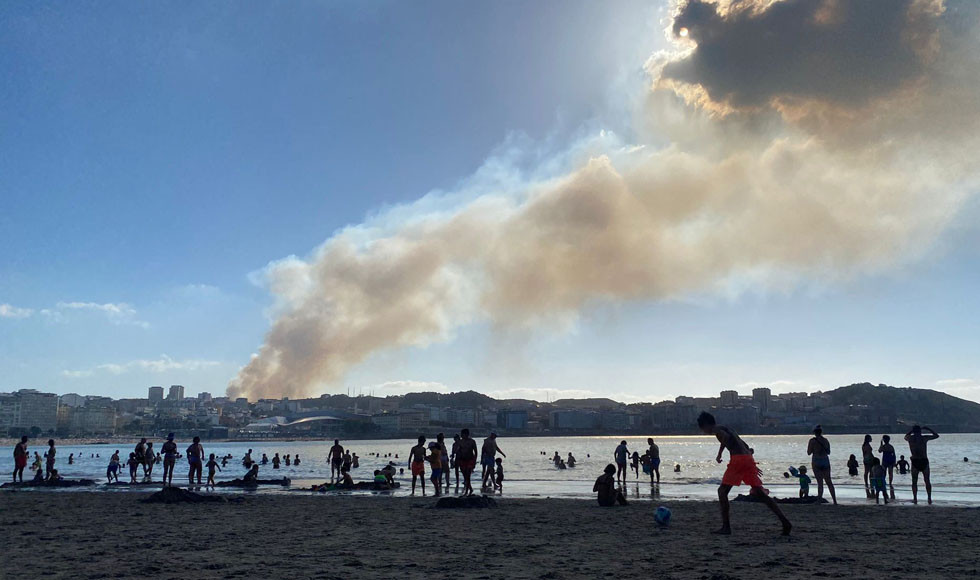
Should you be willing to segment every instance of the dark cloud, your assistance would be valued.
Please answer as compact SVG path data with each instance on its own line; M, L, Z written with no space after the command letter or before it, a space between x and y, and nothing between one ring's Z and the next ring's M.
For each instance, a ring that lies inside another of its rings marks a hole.
M816 99L846 106L859 106L878 96L892 92L922 74L929 55L929 45L940 10L928 2L909 0L788 0L769 4L750 2L723 3L691 0L680 6L673 24L674 35L685 29L697 46L688 56L665 65L661 78L703 87L712 101L738 108L767 106L774 98Z

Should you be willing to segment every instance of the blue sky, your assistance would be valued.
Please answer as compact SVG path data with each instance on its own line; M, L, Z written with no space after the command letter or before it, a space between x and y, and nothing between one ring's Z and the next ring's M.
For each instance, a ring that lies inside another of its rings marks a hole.
M524 3L388 2L274 3L197 3L3 4L0 13L0 306L0 391L25 388L115 396L145 396L147 385L184 383L189 392L220 392L260 345L271 321L273 298L249 275L288 255L306 256L339 229L434 191L452 191L509 141L551 152L603 128L631 141L635 105L647 83L642 66L651 53L666 47L663 6L629 2L547 2ZM863 381L936 388L980 401L980 304L975 298L980 278L980 208L969 202L920 260L843 282L662 302L632 302L588 308L571 331L540 331L516 341L501 340L484 322L463 326L449 342L376 352L330 389L362 388L382 395L420 388L463 389L541 398L600 393L624 399L656 400L687 393L709 394L734 385L771 384L778 390L812 390Z

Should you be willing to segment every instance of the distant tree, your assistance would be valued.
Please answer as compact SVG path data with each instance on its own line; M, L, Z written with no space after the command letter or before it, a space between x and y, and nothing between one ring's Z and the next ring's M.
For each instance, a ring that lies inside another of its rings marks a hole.
M36 426L32 426L29 430L30 433L33 438L36 438L40 436L43 432L43 431L40 427Z

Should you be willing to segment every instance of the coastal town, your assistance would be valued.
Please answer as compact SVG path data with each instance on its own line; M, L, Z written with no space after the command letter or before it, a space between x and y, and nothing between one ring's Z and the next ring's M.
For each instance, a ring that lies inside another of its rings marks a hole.
M27 389L0 394L0 434L14 436L25 434L83 438L164 434L169 432L212 439L253 440L257 439L346 437L351 438L386 438L413 437L424 431L465 427L514 435L693 434L696 416L705 410L745 433L776 434L806 433L811 425L819 422L830 432L889 431L916 422L929 422L946 431L968 431L980 425L980 405L934 391L863 383L823 392L773 394L770 388L758 387L745 394L733 389L721 391L717 397L682 396L655 403L622 403L607 399L561 399L545 402L522 399L500 400L472 391L445 394L428 392L382 397L365 395L325 394L316 398L247 400L213 396L205 391L189 397L183 385L149 386L146 398L112 398L71 393L60 395Z

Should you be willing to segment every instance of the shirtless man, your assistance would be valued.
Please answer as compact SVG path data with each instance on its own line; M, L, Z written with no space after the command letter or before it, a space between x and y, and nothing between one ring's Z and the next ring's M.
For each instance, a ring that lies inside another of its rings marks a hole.
M161 451L163 454L163 481L164 485L172 485L173 472L175 464L177 452L177 446L174 440L174 433L168 433L167 440L162 446Z
M751 449L731 428L717 425L713 416L706 412L702 412L697 419L698 426L702 432L715 436L721 444L716 459L717 463L723 463L722 454L727 449L730 454L730 461L718 490L722 519L722 526L715 534L731 535L730 518L730 508L728 495L733 486L738 486L744 482L751 487L750 495L753 495L767 506L779 519L782 524L782 534L788 536L793 527L774 500L767 494L759 477L761 473L754 460Z
M203 447L200 443L200 437L195 436L191 444L186 450L187 458L189 465L189 471L188 475L190 484L193 485L196 474L197 484L201 485L202 476L204 451Z
M419 436L417 445L411 448L409 457L412 476L412 496L415 492L416 480L417 477L421 482L422 490L422 495L425 495L425 460L426 456L425 443L425 436Z
M818 425L813 430L814 436L809 440L807 448L807 454L811 456L811 465L818 488L817 498L822 498L824 484L825 482L835 505L837 504L834 485L831 478L831 465L829 456L831 449L830 442L822 435L822 426Z
M134 451L138 466L144 464L145 452L145 447L147 442L147 438L141 438L140 442L135 446Z
M930 470L927 449L927 443L940 437L932 428L924 427L932 434L923 436L922 427L916 425L904 436L909 445L910 451L913 503L917 505L918 476L921 472L925 485L929 504L932 504L931 491Z
M13 481L18 481L23 482L23 471L27 465L28 457L28 452L27 448L28 436L25 435L21 437L20 442L16 444L13 453L15 467L13 473Z
M482 487L488 488L488 481L492 487L493 481L493 477L495 465L495 455L499 452L504 458L506 456L499 447L496 442L497 436L495 432L491 432L489 437L485 440L482 447L483 467L483 478Z
M460 476L460 469L458 459L458 454L461 438L458 433L454 435L454 442L451 448L450 463L451 468L455 471L455 477L457 492L458 492Z
M656 483L660 484L660 476L659 467L661 462L660 458L659 447L654 442L653 438L648 438L647 441L649 448L647 454L650 459L651 465L651 483L654 484L654 474L656 478Z
M621 481L624 486L625 484L629 453L626 440L624 440L615 448L614 457L617 469L616 476L617 483Z
M457 464L463 475L464 483L463 495L472 495L474 492L471 483L471 477L476 465L477 453L477 448L475 440L471 439L469 430L464 428L461 432L461 437L457 454Z
M339 481L341 477L341 470L344 458L344 448L339 444L339 440L335 439L334 444L330 449L328 453L328 460L331 466L331 482Z

